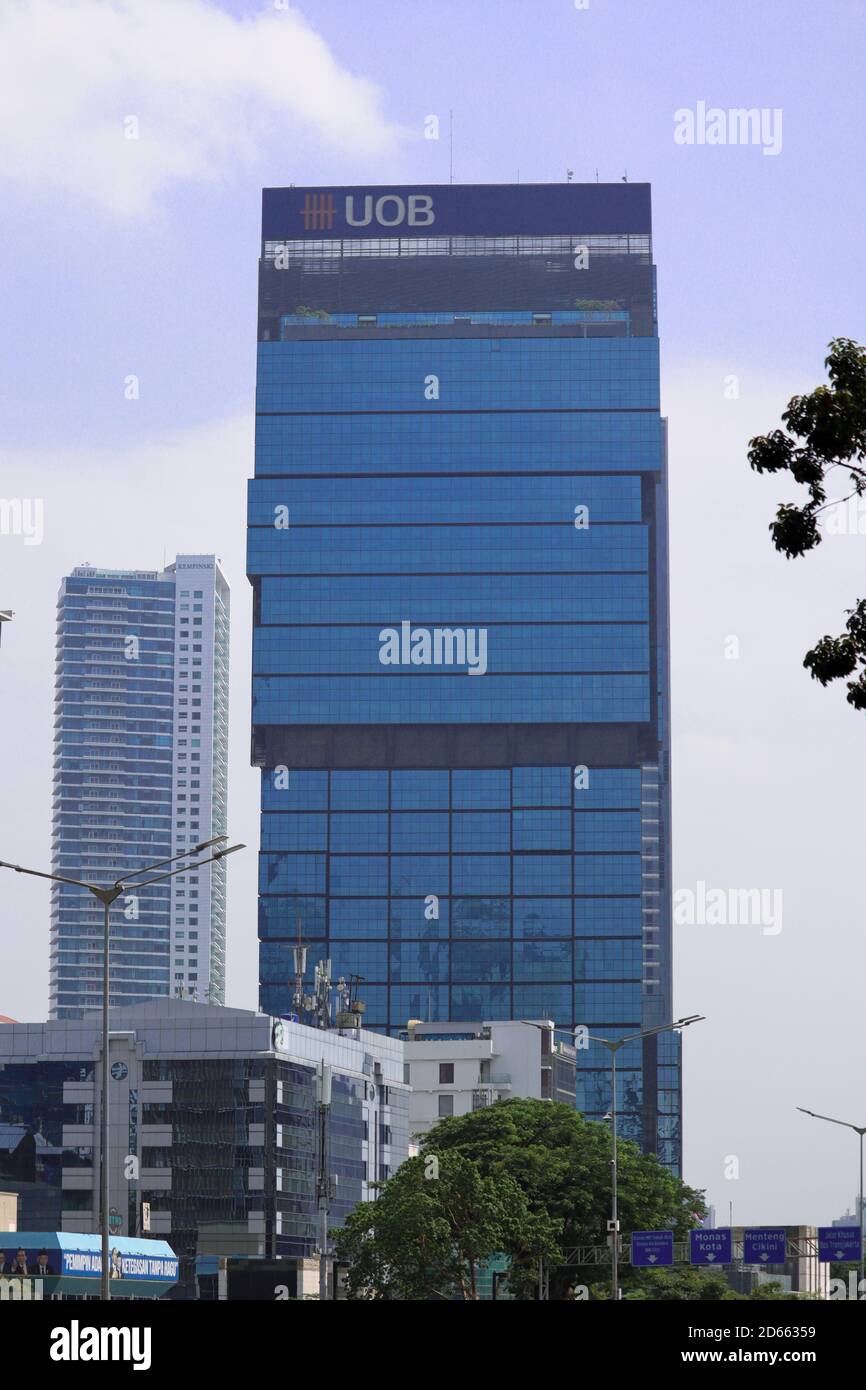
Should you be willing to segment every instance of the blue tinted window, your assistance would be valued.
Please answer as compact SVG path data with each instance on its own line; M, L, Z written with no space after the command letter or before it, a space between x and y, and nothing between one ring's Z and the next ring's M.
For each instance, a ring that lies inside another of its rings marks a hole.
M261 802L263 810L282 811L305 811L326 810L328 802L328 773L281 768L276 770L263 770L261 777Z
M482 852L507 852L511 848L510 839L510 818L507 812L456 812L452 819L452 848L455 853Z
M330 893L342 896L387 896L388 888L388 856L332 856L330 863Z
M449 932L449 899L442 897L432 901L425 897L418 896L414 898L391 898L390 909L391 937L395 939L411 938L428 939L448 938Z
M544 984L526 985L514 985L514 1000L513 1004L515 1015L533 1018L550 1018L558 1025L569 1026L571 1019L571 985Z
M633 807L639 809L641 804L641 777L638 769L593 769L589 769L588 784L574 790L574 809L586 811L606 808Z
M375 461L377 471L446 473L535 469L539 472L581 469L591 473L657 471L662 447L660 418L655 412L585 413L570 411L443 414L436 416L426 411L421 421L415 413L397 413L369 417L338 413L287 417L259 416L256 431L256 475L301 473L331 475L359 473L359 464Z
M513 944L513 976L515 981L561 981L567 985L572 981L572 949L570 941L520 941Z
M510 804L510 774L505 770L460 770L452 772L452 806L456 809L507 809Z
M393 853L443 852L447 853L449 846L449 820L448 813L426 812L398 812L391 815L391 848Z
M575 986L575 1018L591 1024L629 1023L639 1027L641 1011L641 987L639 983L607 984L587 984Z
M518 850L569 850L572 846L570 816L567 810L515 810L512 816L513 826L514 848Z
M449 861L447 855L420 855L393 855L391 859L391 895L396 896L414 896L423 899L430 895L441 896L448 893Z
M577 1078L577 1106L579 1110L604 1114L610 1111L611 1095L611 1081L609 1069L595 1071L579 1072ZM622 1111L639 1109L643 1102L642 1076L640 1070L626 1071L617 1068L617 1109Z
M336 771L331 773L330 784L330 804L332 810L378 809L387 810L388 804L388 773L383 771L363 772Z
M452 900L451 908L453 937L494 937L507 938L510 934L510 921L511 915L510 900L506 898L475 897L475 898L456 898Z
M484 521L492 524L511 521L518 515L527 521L557 523L572 515L576 497L589 511L595 522L638 522L643 520L639 477L556 473L546 476L510 474L497 479L496 488L479 488L476 477L440 477L430 475L379 477L309 477L257 478L249 481L249 525L274 528L277 507L288 505L293 516L304 526L365 524L373 526L388 525L398 514L404 521L425 524L433 517L438 521Z
M348 898L335 898L330 899L329 924L331 938L339 938L388 937L388 898L365 898L353 896Z
M639 851L641 846L641 818L639 812L620 812L574 813L574 847L576 851L585 852L634 849Z
M511 1004L509 987L502 985L455 985L451 989L451 1017L455 1022L482 1020L486 1018L509 1017Z
M448 988L444 986L417 983L390 988L390 1017L399 1026L405 1027L409 1019L420 1019L426 1022L445 1022L449 1019L448 996Z
M452 859L452 885L454 894L475 894L506 893L510 892L510 858L506 855L478 855L454 855Z
M540 897L536 898L514 898L514 934L516 938L570 937L572 929L572 899L568 897Z
M510 975L510 949L497 942L471 941L460 941L454 940L451 947L452 959L452 978L456 981L506 981Z
M559 767L516 767L512 774L513 801L515 806L570 806L572 799L572 778L571 769Z
M261 819L261 850L322 850L326 849L327 818L323 815L296 813L281 814L265 813Z
M294 981L295 973L294 963L291 946L283 943L269 941L262 943L260 958L261 978L263 983L285 983L289 981Z
M428 981L433 982L446 982L449 977L449 947L439 942L415 941L404 941L390 945L390 956L391 978L394 982Z
M264 893L323 893L325 889L326 856L311 854L262 854L259 859L259 892Z
M259 931L262 938L271 936L297 939L299 921L302 929L302 939L325 936L326 902L325 897L272 897L262 895L259 900Z
M600 1069L610 1076L610 1052L600 1044L590 1040L588 1046L580 1048L577 1053L577 1069ZM641 1040L635 1039L623 1045L617 1052L617 1068L641 1067L643 1053ZM621 1027L609 1021L599 1034L610 1041L615 1041L635 1031L633 1023ZM576 1014L576 1026L587 1026L588 1020L586 1015Z
M391 803L393 809L447 809L449 804L449 773L445 771L393 771L391 775Z
M582 940L575 943L574 963L576 980L613 979L620 980L632 978L638 980L642 978L643 945L641 937L629 938Z
M388 816L384 813L337 813L330 816L330 848L332 853L388 853Z
M620 936L632 934L640 935L642 930L640 897L635 896L610 899L586 897L574 900L574 936L586 936L609 935Z
M384 984L369 984L365 982L362 991L362 997L365 1007L363 1026L370 1029L387 1026L388 1020L388 987Z
M527 855L514 855L514 892L521 895L540 894L560 895L571 892L571 856L566 854L560 855Z
M641 889L641 860L639 854L604 855L594 854L574 856L574 891L580 894L620 894L639 893Z
M387 946L384 942L340 940L332 943L329 949L332 965L332 977L336 979L354 974L362 975L364 982L361 991L361 996L366 999L366 982L371 981L387 981Z

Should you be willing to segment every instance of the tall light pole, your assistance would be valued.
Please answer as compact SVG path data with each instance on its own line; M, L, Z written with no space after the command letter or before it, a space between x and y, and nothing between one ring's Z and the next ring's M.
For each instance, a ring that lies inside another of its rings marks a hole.
M858 1221L860 1240L859 1279L859 1287L862 1288L864 1277L864 1257L866 1253L864 1249L863 1229L864 1225L864 1134L866 1134L866 1126L858 1126L851 1123L816 1113L801 1107L796 1107L797 1110L814 1118L837 1124L852 1130L859 1136L859 1188Z
M244 847L241 843L218 851L204 859L197 859L173 869L165 868L184 859L189 859L226 840L228 836L220 835L172 857L137 869L128 870L110 886L98 885L64 876L30 869L0 860L0 868L82 888L91 893L103 907L103 958L100 1135L100 1219L101 1241L101 1296L103 1300L110 1300L109 1246L110 1242L109 1179L109 1136L108 1119L109 1097L109 920L111 904L124 894L198 868L205 864L219 860ZM154 874L157 869L167 869L162 873Z
M611 1110L612 1148L611 1171L611 1236L612 1265L611 1282L611 1300L619 1301L618 1259L619 1255L618 1181L617 1146L616 1081L616 1059L618 1051L628 1043L673 1030L678 1031L698 1021L703 1021L704 1016L694 1015L679 1019L671 1023L640 1031L615 1040L603 1038L597 1035L587 1034L590 1039L608 1048L611 1055Z
M612 1040L589 1034L582 1034L608 1048L611 1054L611 1077L612 1093L611 1108L612 1130L612 1157L611 1164L612 1204L611 1221L612 1277L611 1300L619 1300L618 1279L618 1243L619 1239L618 1218L616 1103L616 1054L626 1043L673 1030L680 1030L698 1021L703 1021L704 1016L694 1015L679 1019L671 1023L634 1033L617 1040ZM581 1029L569 1030L552 1028L552 1032L573 1038ZM549 1031L544 1024L528 1020L520 1020L524 1024L538 1028L542 1031Z
M332 1181L329 1169L329 1155L328 1132L332 1087L331 1067L322 1058L316 1076L317 1112L319 1131L317 1189L317 1199L319 1214L319 1300L324 1301L328 1300L329 1228L329 1219L332 1190Z

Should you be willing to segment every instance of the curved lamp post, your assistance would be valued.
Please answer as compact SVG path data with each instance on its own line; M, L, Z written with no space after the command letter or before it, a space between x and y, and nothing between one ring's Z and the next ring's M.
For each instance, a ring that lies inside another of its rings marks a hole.
M866 1126L857 1126L852 1123L821 1115L801 1107L796 1107L797 1110L812 1117L839 1125L851 1129L859 1136L859 1204L858 1221L860 1237L859 1279L861 1289L864 1281L864 1246L863 1234L864 1218L864 1134L866 1134Z

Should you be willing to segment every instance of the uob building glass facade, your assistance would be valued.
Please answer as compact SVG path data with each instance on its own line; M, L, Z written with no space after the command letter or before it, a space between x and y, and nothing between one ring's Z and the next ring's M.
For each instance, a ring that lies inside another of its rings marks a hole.
M649 186L619 184L272 189L264 192L260 279L255 480L250 482L248 571L254 590L253 760L262 770L260 893L261 1006L276 1015L292 1009L292 944L301 937L341 975L360 974L368 1026L396 1033L412 1018L441 1021L547 1017L612 1038L671 1019L670 862L666 453L661 415ZM621 1131L677 1169L681 1160L679 1038L669 1035L629 1045L619 1053ZM608 1053L592 1046L579 1052L578 1106L596 1120L610 1109Z

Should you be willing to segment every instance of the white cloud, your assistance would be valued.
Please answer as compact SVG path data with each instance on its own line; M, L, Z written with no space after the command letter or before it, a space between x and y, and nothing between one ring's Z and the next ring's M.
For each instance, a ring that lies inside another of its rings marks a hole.
M174 181L218 181L239 161L250 163L277 141L288 154L300 135L310 134L350 155L388 156L399 135L382 113L380 92L373 84L346 71L298 10L273 6L248 19L236 19L202 0L6 0L0 11L0 177L30 189L64 189L124 215L140 212ZM125 123L130 116L138 120L138 139L127 138Z

